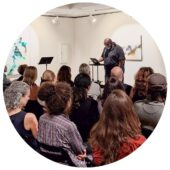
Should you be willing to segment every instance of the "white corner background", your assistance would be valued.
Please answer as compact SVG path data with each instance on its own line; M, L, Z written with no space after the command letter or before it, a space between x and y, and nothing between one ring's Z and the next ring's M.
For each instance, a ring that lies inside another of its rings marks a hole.
M86 2L84 1L77 1L65 0L61 1L57 0L1 0L0 4L0 74L1 83L0 84L0 90L2 87L2 80L3 70L8 54L13 43L18 36L29 24L43 13L53 8L66 4L77 2ZM102 1L96 0L92 0L87 2L100 3L114 7L123 11L135 19L147 30L154 40L160 50L164 60L167 72L168 82L169 84L169 76L170 71L169 67L170 49L169 41L170 37L170 24L169 19L170 13L168 0L163 1L161 0L109 0ZM56 170L57 168L70 169L72 168L63 166L46 159L31 149L19 136L11 124L5 109L2 90L1 90L0 99L0 165L0 169L27 170L39 169L44 170ZM104 167L106 169L122 170L127 169L135 170L152 169L162 169L163 167L170 168L170 158L169 154L170 150L170 131L169 94L168 90L168 97L164 111L160 121L153 134L142 146L129 156L122 160ZM99 167L100 170L103 167Z

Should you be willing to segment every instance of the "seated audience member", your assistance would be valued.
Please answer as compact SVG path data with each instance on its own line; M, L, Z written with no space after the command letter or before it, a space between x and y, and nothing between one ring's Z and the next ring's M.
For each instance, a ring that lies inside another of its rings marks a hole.
M41 78L41 83L39 84L42 84L44 82L50 82L55 83L56 81L56 77L54 72L50 70L46 70L43 74Z
M5 73L7 72L7 66L5 66L3 76L3 91L5 91L5 90L11 83L11 82L7 77Z
M118 89L125 91L124 87L122 82L117 79L116 77L112 76L107 80L107 81L104 88L102 96L100 100L98 100L98 108L100 113L102 112L102 108L106 99L111 93L113 90Z
M20 135L32 148L37 149L36 136L37 138L38 128L38 123L36 118L34 114L32 113L27 113L22 110L23 108L26 104L29 99L30 91L30 86L25 83L21 81L15 81L5 90L4 94L4 98L7 110L10 118L15 128Z
M46 154L50 153L50 154L55 156L55 150L58 148L62 149L68 154L74 165L74 166L81 167L85 167L86 165L84 159L86 155L86 153L85 149L83 145L82 139L78 131L76 126L73 122L69 120L69 113L71 109L72 101L72 90L70 86L66 83L61 82L56 84L48 83L43 83L41 87L40 88L38 95L39 100L40 100L45 103L46 110L47 112L41 116L39 121L38 142L40 143L40 149L41 153L46 153ZM45 146L47 147L41 147L42 146L46 145Z
M142 100L146 98L147 84L147 80L148 76L154 73L153 69L150 67L141 67L138 71L136 75L135 76L135 84L131 91L130 96L133 102L135 102L139 100Z
M83 140L83 142L87 142L87 139L88 141L90 131L93 125L98 121L99 117L99 113L97 105L97 101L95 101L92 97L88 97L88 91L90 88L91 81L89 75L83 73L79 73L75 78L74 82L75 86L73 92L73 103L72 110L70 114L70 118L76 125L78 129Z
M141 123L143 129L147 129L153 131L157 124L162 114L164 107L166 97L167 89L167 82L165 76L162 75L158 73L154 73L148 77L148 85L147 96L145 100L138 101L134 103L135 108L136 112L139 116Z
M22 81L23 79L23 75L25 70L27 66L27 64L23 64L19 66L17 70L20 75L20 77L16 80L18 81Z
M90 88L88 92L88 95L92 97L93 97L93 99L97 100L97 99L101 94L101 90L100 85L96 83L93 81L92 80ZM85 64L87 63L82 63L79 68L79 73L84 73L90 76L90 69L89 65Z
M61 66L61 67L58 72L57 77L57 82L65 82L69 84L70 84L71 87L75 86L74 85L73 81L71 79L71 68L68 66L65 65Z
M39 117L43 114L43 110L41 105L38 103L37 99L37 95L39 88L35 82L37 78L37 68L33 66L30 66L26 67L26 68L24 72L23 79L24 83L25 81L30 87L30 98L24 110L27 112L33 112L36 116L39 121Z
M103 165L111 163L121 159L128 155L138 148L138 147L142 145L145 140L145 137L141 135L140 122L137 115L134 110L133 104L131 100L124 91L120 90L115 90L111 92L111 93L107 98L104 104L102 113L99 120L92 129L90 133L90 138L89 142L92 148L92 152L95 166L96 165Z
M112 68L111 72L111 76L113 76L117 78L118 80L122 82L127 95L129 96L130 94L130 92L132 88L133 87L127 84L123 83L124 75L122 68L118 66L116 66Z

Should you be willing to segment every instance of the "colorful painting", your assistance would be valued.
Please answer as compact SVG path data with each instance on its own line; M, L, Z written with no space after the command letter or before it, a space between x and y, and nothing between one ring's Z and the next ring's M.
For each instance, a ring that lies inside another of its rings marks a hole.
M22 61L26 60L27 48L27 42L23 41L21 36L14 44L12 48L11 52L8 58L7 71L7 75L10 76L8 75L13 75L14 72L18 67L19 60L20 62L22 59Z
M126 60L135 61L142 61L142 36L140 36L138 40L140 41L137 42L136 40L136 42L133 46L132 44L128 44L128 45L123 47L123 48L125 55Z

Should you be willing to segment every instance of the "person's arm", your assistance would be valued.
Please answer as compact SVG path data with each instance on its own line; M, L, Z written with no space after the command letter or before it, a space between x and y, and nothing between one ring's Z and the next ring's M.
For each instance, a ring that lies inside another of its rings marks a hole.
M125 59L121 59L120 61L119 59L119 63L118 66L122 68L123 68L125 61Z
M100 62L102 62L104 59L104 54L106 50L104 47L102 54L98 60Z
M100 62L102 62L104 60L102 56L97 60Z
M31 130L32 134L33 134L34 138L37 138L38 128L38 122L36 116L32 113L27 113L24 120L24 126L26 130Z
M125 55L123 50L122 47L118 46L117 47L117 52L119 57L119 61L118 66L122 68L124 67L125 61Z
M68 130L67 136L67 140L68 140L72 149L76 156L77 155L78 157L82 157L86 156L85 146L84 148L83 143L83 142L81 137L79 133L77 127L76 129L76 125L72 122L73 123Z

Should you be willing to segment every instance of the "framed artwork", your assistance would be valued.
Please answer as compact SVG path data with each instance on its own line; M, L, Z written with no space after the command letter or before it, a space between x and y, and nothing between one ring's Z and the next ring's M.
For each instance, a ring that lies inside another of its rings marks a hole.
M145 30L138 24L126 24L119 27L115 30L114 31L111 37L112 37L113 40L123 48L125 55L126 61L136 61L138 62L143 61L143 50L144 44L143 46L144 40L144 38L146 34Z
M124 46L123 45L124 54L125 52L125 57L127 61L141 61L143 60L142 47L142 35L136 38L138 39L135 41L133 39L133 43L129 43Z

